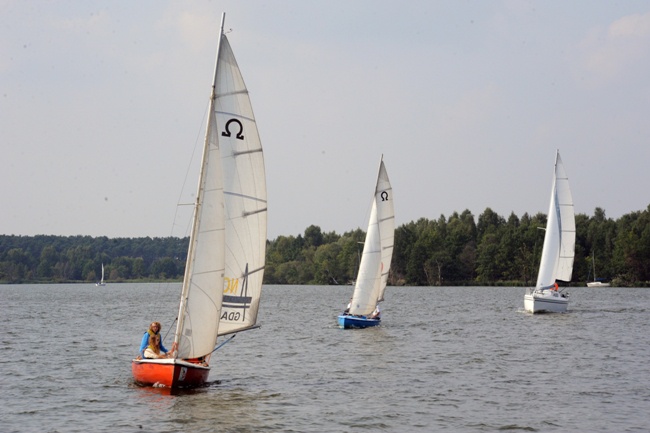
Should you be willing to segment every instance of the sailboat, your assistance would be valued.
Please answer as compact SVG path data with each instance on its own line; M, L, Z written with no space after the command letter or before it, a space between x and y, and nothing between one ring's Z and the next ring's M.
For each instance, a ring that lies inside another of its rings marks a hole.
M221 23L200 174L187 259L178 312L178 320L170 357L160 359L133 359L132 373L136 383L161 387L179 388L200 386L208 380L211 353L233 337L217 344L218 337L258 327L257 320L264 271L267 228L267 198L263 152L247 89L224 31L225 13Z
M596 277L595 264L595 254L593 250L592 251L592 258L593 276L593 281L589 282L587 282L587 286L592 288L603 287L610 287L610 283L606 283L597 279Z
M106 285L104 279L105 274L104 269L104 265L102 262L101 269L101 280L95 284L97 285L95 286L104 286Z
M568 308L568 294L560 293L557 281L563 281L567 282L571 280L575 251L575 243L576 233L573 201L567 176L558 150L556 156L550 203L541 260L535 289L527 288L524 299L524 306L525 310L532 313L551 312L566 312Z
M352 297L350 304L344 313L338 316L338 323L341 328L364 328L380 325L380 320L378 303L384 300L384 293L386 289L393 249L395 227L393 193L382 156L379 169L363 251Z

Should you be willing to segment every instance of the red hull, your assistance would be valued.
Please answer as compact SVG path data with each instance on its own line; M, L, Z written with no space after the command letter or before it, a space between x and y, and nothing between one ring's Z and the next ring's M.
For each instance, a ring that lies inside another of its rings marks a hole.
M141 385L158 386L162 386L170 388L188 388L200 386L206 383L208 379L210 368L206 366L175 359L142 359L142 360L132 360L132 373L135 381Z

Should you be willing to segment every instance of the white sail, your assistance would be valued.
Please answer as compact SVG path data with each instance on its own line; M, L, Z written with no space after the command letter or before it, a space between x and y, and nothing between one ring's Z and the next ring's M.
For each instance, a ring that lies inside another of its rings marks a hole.
M219 334L223 335L254 326L257 319L263 279L267 230L267 199L264 160L261 143L248 92L227 38L223 34L219 55L216 85L217 98L215 110L220 132L221 161L224 175L224 194L226 214L226 235L225 280L222 310L220 317Z
M105 274L104 265L102 262L101 269L101 277L100 281L96 283L96 286L104 286L106 285L104 280Z
M569 281L571 280L575 250L575 220L573 202L568 180L558 151L556 155L552 192L542 254L536 288L544 288L554 285L556 280Z
M382 299L386 284L392 256L394 233L394 211L392 197L392 191L385 167L382 159L380 166L370 217L361 260L349 313L353 315L368 315L373 312L378 302Z
M175 341L178 346L176 358L195 358L204 356L212 352L216 344L223 292L225 268L225 216L223 178L219 138L219 127L215 110L216 86L219 54L217 54L217 63L210 102L202 162L192 228L181 297ZM223 33L223 19L220 32Z

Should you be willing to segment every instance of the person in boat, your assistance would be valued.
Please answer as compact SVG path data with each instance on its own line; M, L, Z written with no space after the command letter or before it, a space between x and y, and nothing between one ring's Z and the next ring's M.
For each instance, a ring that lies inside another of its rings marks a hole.
M347 306L343 313L343 315L349 315L349 313L351 306L352 299L351 297L350 301Z
M149 328L144 334L141 342L140 351L140 357L145 358L145 351L150 344L150 338L156 334L160 338L161 323L156 321L151 323ZM160 349L164 354L168 353L168 350L164 346L161 339L159 339L159 343Z
M150 359L154 359L165 358L168 356L166 350L164 353L161 348L160 334L155 334L149 337L149 344L144 351L144 358Z
M369 319L380 319L381 311L380 313L379 305L377 305L375 309L371 314L369 317Z

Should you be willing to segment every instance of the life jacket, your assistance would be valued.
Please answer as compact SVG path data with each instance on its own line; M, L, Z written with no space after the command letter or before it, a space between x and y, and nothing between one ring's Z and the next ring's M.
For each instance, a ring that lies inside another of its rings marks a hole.
M153 337L155 335L159 337L159 333L157 334L153 332L150 330L146 331L149 335L149 346L148 344L147 348L153 351L154 353L159 354L160 354L160 341L158 341L158 345L154 347L151 343L152 339L150 338Z

